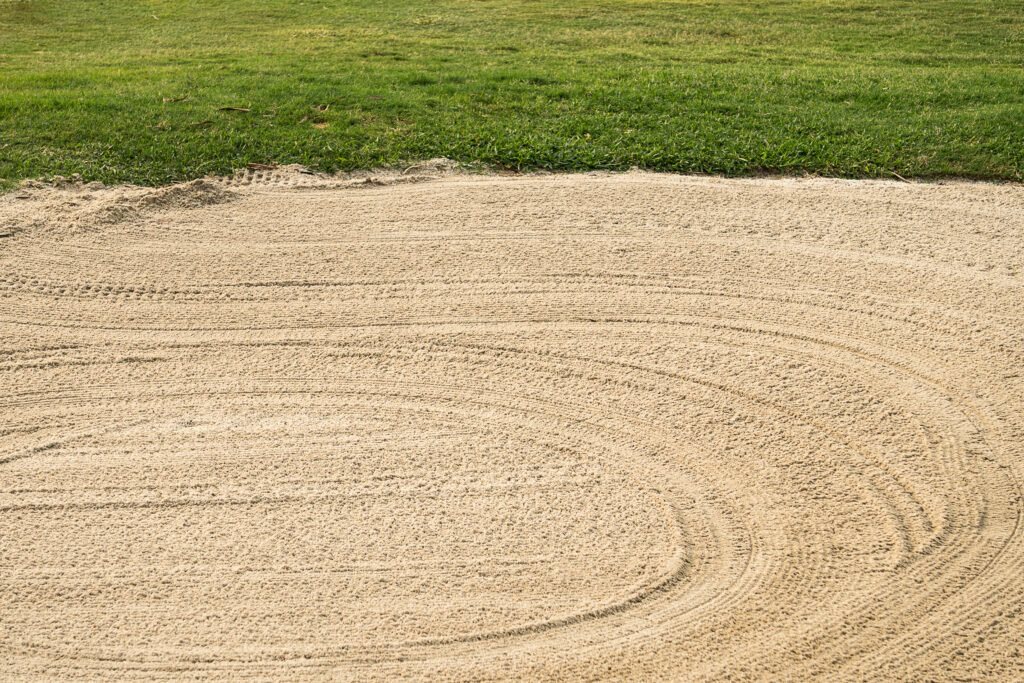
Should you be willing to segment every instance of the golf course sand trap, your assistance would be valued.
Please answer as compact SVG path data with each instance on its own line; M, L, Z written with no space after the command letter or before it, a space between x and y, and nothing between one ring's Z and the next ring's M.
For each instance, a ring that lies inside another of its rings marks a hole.
M0 676L12 679L586 679L1017 679L1024 675L1024 187L1013 185L700 178L642 173L507 177L464 174L431 164L388 174L328 177L293 168L267 169L158 189L31 183L0 198L0 645Z

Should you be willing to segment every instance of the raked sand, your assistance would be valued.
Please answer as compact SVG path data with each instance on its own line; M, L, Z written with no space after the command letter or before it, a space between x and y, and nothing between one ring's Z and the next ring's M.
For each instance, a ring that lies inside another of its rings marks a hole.
M642 173L511 177L467 175L428 166L397 173L331 179L288 167L158 189L27 185L0 200L0 680L110 679L555 679L1022 680L1024 674L1024 187L1017 185L696 178Z

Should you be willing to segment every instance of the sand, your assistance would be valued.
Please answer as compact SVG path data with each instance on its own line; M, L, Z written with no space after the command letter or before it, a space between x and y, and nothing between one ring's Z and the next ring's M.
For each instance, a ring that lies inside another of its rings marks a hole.
M0 198L0 497L0 679L559 679L1020 680L1024 675L1024 186L954 182L918 184L807 179L716 179L639 173L509 177L461 174L436 164L397 173L328 178L288 167L158 189L32 183Z

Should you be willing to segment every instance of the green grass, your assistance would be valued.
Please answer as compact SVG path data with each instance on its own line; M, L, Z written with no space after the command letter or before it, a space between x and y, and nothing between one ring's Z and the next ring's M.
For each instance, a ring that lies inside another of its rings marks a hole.
M21 178L81 173L86 179L154 184L222 172L253 162L299 163L330 171L442 156L518 169L648 169L729 174L810 172L838 176L1024 178L1024 0L662 0L319 0L0 0L0 176L7 187Z

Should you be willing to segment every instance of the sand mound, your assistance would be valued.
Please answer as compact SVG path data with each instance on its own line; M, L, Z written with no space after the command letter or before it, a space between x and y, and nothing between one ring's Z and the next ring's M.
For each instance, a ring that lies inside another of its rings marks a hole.
M256 170L169 188L24 187L0 203L0 432L0 669L13 678L395 679L399 677L628 679L787 678L1021 678L1024 674L1024 500L1024 187L961 183L927 185L819 180L723 180L641 174L504 178L464 175L437 163L387 174L327 177L296 168Z
M129 186L106 187L101 183L83 183L79 180L59 177L51 183L27 180L18 190L0 199L0 235L9 236L22 231L49 231L59 238L117 223L133 222L141 219L143 212L159 209L185 209L230 201L236 195L226 188L223 181L215 179L199 179L191 182L160 188L148 188Z

